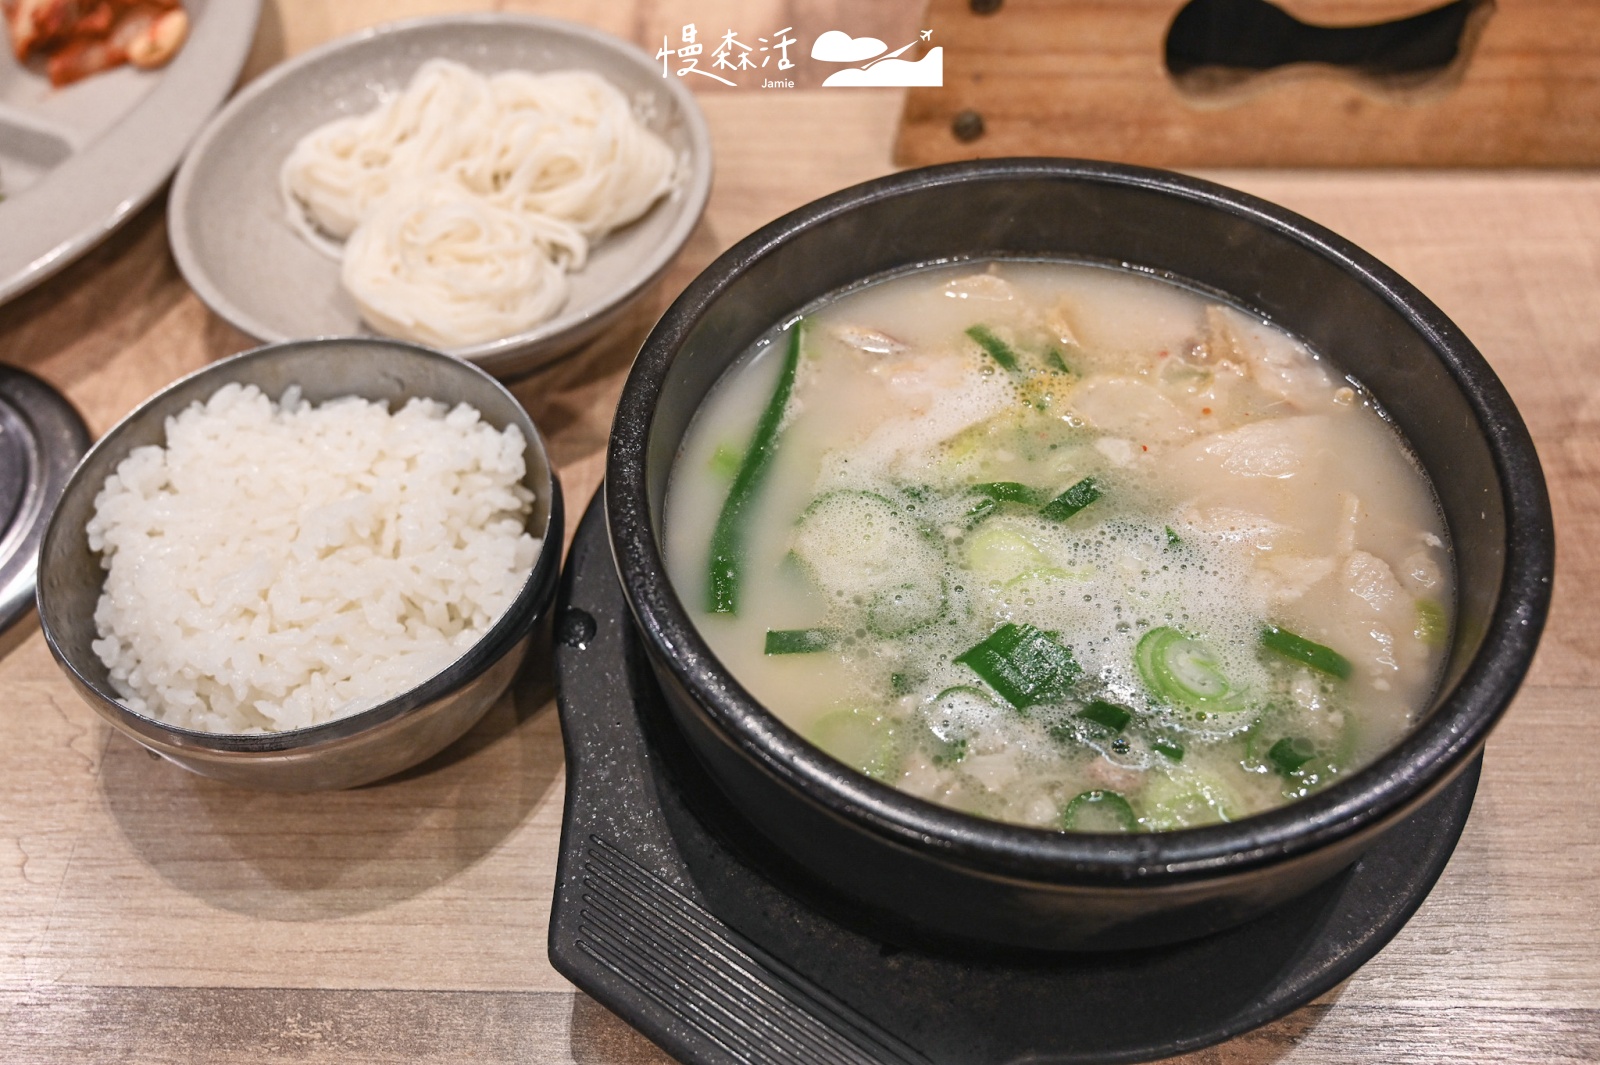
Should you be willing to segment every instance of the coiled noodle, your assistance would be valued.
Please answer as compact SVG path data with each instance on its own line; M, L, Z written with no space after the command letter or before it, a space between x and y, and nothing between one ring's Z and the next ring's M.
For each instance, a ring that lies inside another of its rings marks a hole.
M622 93L600 76L582 70L540 74L509 70L488 77L447 59L427 61L404 90L372 112L331 122L303 136L282 165L279 180L292 226L313 243L342 256L341 279L370 325L381 332L446 348L489 342L526 330L556 314L568 296L566 272L584 267L590 242L644 214L672 185L677 163L671 149L637 120Z

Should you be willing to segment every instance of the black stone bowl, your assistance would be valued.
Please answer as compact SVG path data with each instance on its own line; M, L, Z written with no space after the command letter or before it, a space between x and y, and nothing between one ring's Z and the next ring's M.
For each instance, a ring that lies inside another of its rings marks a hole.
M1226 188L1177 174L1110 164L1054 159L1003 159L909 171L844 190L790 213L742 241L704 270L650 333L626 385L611 435L605 490L610 537L622 585L678 727L735 807L814 881L851 902L875 926L918 940L1043 949L1115 949L1179 941L1237 924L1311 888L1352 863L1384 833L1442 789L1475 759L1528 669L1548 609L1554 560L1553 522L1535 449L1504 387L1462 332L1410 284L1349 242L1286 210ZM1426 719L1387 755L1308 799L1234 823L1136 836L1062 833L989 821L932 805L860 775L809 744L758 703L712 656L667 578L659 539L670 470L695 411L724 370L765 330L828 292L908 266L1000 255L1123 264L1211 293L1274 321L1361 380L1405 435L1434 482L1453 543L1458 583L1454 637L1441 682Z

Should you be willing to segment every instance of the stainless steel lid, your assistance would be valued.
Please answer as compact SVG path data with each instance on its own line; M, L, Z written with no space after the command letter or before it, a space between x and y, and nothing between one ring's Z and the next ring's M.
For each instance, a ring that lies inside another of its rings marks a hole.
M31 374L0 364L0 630L8 627L34 606L38 549L48 520L70 474L88 449L89 433L81 418L60 393Z

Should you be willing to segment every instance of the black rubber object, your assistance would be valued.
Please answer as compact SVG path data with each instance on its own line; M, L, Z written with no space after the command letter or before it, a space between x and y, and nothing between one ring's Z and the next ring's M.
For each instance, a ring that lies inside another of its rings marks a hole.
M571 548L556 609L556 659L568 786L548 951L555 969L683 1062L722 1065L913 1063L1107 1063L1151 1060L1207 1046L1277 1018L1332 988L1380 950L1417 909L1442 871L1468 818L1480 770L1476 760L1434 800L1390 832L1347 872L1251 923L1175 946L1120 953L972 953L895 942L852 905L797 869L730 807L678 735L643 656L613 568L599 502L590 505Z

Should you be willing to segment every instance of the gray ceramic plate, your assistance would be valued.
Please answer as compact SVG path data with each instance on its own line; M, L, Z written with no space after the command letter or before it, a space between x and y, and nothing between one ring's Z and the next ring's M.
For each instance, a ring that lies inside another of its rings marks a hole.
M155 194L172 172L192 138L232 88L250 48L260 8L260 0L186 0L192 22L190 39L166 68L149 72L123 67L59 89L52 88L41 69L17 63L0 28L0 130L0 230L0 303L45 279L103 239Z
M677 78L663 80L659 66L631 44L579 25L529 16L484 13L391 23L331 43L279 66L248 86L203 130L173 183L168 228L175 258L187 281L211 308L238 328L264 341L367 332L355 305L339 285L339 263L301 238L289 225L278 187L278 167L302 134L336 117L372 110L386 94L401 89L426 59L443 56L487 72L516 68L537 72L578 68L594 70L617 85L681 158L676 189L638 221L596 243L585 269L571 276L571 296L558 316L522 334L457 350L456 354L503 378L523 374L576 348L609 324L662 273L693 230L708 197L712 169L709 133L699 107Z

